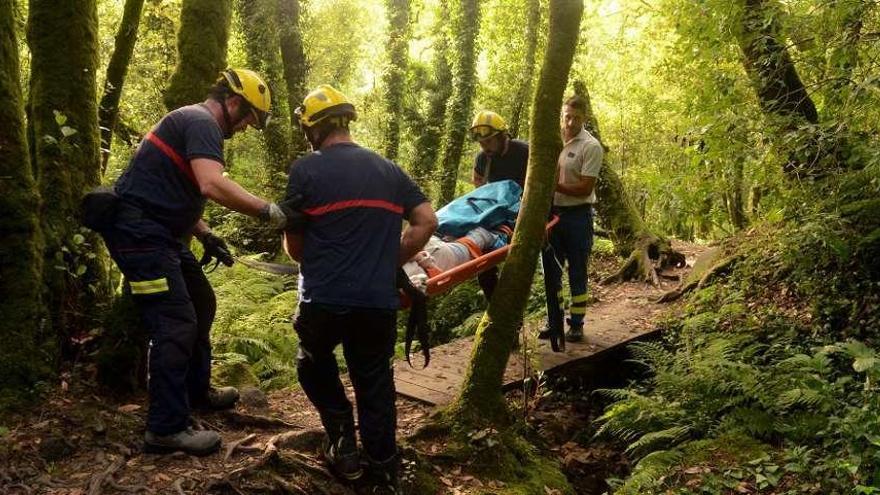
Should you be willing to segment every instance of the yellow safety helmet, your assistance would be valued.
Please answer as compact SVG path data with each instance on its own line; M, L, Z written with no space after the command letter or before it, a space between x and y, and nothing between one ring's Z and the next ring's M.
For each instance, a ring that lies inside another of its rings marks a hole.
M348 119L339 124L344 126L350 121L358 119L355 107L344 94L329 85L324 84L309 93L304 99L301 106L297 108L295 112L299 119L301 127L311 127L330 117L341 117Z
M508 130L506 123L497 113L487 110L483 110L476 115L469 130L472 140L479 141L490 138L498 134Z
M254 127L258 129L264 129L270 117L271 93L269 86L256 72L246 69L234 69L230 68L222 72L216 83L226 85L234 93L241 96L245 101L249 103L256 119Z

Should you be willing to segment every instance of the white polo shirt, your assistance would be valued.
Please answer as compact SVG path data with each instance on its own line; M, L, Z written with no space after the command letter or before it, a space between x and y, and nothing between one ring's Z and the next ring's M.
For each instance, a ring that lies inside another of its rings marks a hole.
M561 176L560 182L564 184L574 184L580 181L585 177L598 177L602 164L604 151L599 141L584 129L577 136L565 143L564 147L558 158L558 164ZM554 196L554 206L575 206L587 203L594 204L597 200L595 188L590 196L572 196L556 192Z

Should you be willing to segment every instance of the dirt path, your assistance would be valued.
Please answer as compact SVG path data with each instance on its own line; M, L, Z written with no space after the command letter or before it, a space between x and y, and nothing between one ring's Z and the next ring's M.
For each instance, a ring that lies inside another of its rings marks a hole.
M142 395L120 399L103 395L93 386L94 369L85 365L67 375L44 403L37 406L25 417L18 418L0 428L0 494L37 494L182 493L265 493L270 492L347 494L353 491L335 483L321 465L316 446L320 439L319 418L300 389L270 393L266 404L258 399L242 404L234 414L214 413L196 416L198 426L221 431L224 445L218 453L201 459L183 455L160 456L140 454L146 397ZM590 287L597 301L588 308L588 340L590 326L599 328L603 322L613 322L616 327L623 325L637 333L649 329L664 307L650 302L678 283L665 279L659 288L639 284L623 284L611 287ZM399 435L403 439L425 422L431 407L402 397L398 399ZM479 487L494 486L494 481L476 479L460 469L436 473L447 494L466 494ZM557 448L563 463L584 458L563 436L554 435L560 443ZM287 476L275 480L253 468L269 462L283 466ZM702 248L680 244L676 248L687 254L689 266ZM290 454L280 463L273 446ZM541 420L543 412L536 410L533 416ZM597 334L592 337L594 343L599 342Z

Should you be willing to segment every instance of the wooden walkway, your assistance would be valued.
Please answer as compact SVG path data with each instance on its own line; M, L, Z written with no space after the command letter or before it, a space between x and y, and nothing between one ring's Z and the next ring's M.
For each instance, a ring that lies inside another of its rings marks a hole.
M556 353L551 350L548 341L539 341L534 336L535 329L525 329L533 334L529 339L529 346L538 345L537 355L532 361L532 375L539 371L552 372L568 365L596 358L635 339L654 332L654 327L650 320L664 308L649 302L643 290L627 292L622 289L617 300L607 303L599 303L589 307L585 326L586 340L582 343L566 343L566 352ZM423 370L411 368L405 361L396 361L394 369L397 394L433 405L446 405L455 398L463 379L470 358L474 337L468 337L432 349L430 366ZM503 389L508 390L520 385L523 379L523 357L521 351L516 351L509 359L504 379ZM418 366L422 358L419 353L413 353L413 362Z

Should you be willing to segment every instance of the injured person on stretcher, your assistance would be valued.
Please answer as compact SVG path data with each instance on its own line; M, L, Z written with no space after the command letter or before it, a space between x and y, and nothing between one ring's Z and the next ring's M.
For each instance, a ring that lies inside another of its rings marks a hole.
M436 235L432 236L423 249L410 260L403 267L414 287L425 293L428 279L448 270L509 244L513 230L507 225L496 225L492 230L481 227L477 227L469 231L465 236L455 239L448 237L442 238Z
M504 180L486 184L456 199L437 211L438 228L425 247L403 266L413 286L425 293L428 279L503 247L510 242L517 216L519 212L522 190L516 182L511 180Z

